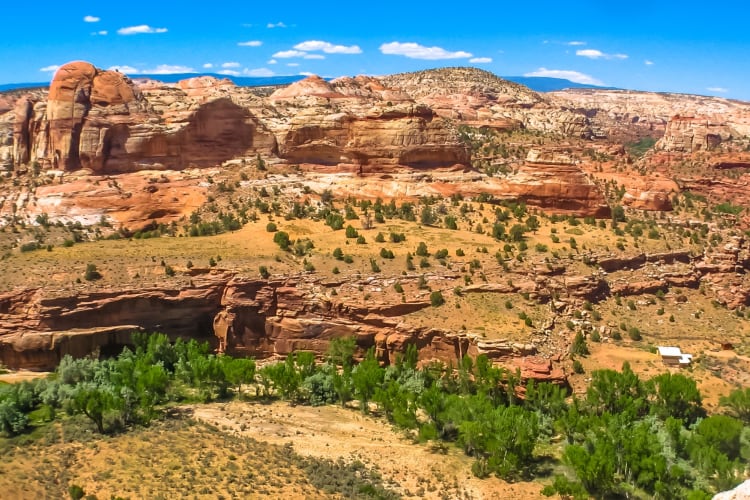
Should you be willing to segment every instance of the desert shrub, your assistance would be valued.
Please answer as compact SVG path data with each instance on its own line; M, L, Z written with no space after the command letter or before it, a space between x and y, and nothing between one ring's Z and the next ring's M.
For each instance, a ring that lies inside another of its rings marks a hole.
M394 255L392 251L388 249L384 248L381 248L380 252L380 256L383 258L389 259L393 259Z
M630 327L628 330L628 334L631 339L635 341L639 341L643 338L642 337L640 330L636 327Z
M288 232L283 231L279 231L274 234L273 240L280 248L280 249L285 251L288 250L291 243Z
M102 277L95 264L89 263L86 268L84 275L84 280L91 281L99 279Z
M586 342L586 340L582 332L578 331L575 336L574 340L571 346L571 354L581 356L586 356L590 354L590 352Z
M445 300L441 292L438 290L439 291L435 291L431 292L430 297L430 302L433 308L434 307L438 307L444 304Z

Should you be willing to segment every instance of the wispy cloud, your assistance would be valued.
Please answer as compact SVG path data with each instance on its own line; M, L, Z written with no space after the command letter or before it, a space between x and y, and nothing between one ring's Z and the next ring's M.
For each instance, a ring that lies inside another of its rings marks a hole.
M57 71L60 67L60 65L48 65L50 66L46 66L39 69L39 71L44 72L53 72Z
M299 75L308 77L311 76L315 76L315 73L309 72L299 72Z
M650 66L654 65L655 63L653 61L649 60L645 60L644 63L645 65Z
M177 65L161 64L153 69L143 70L142 73L151 74L169 74L190 73L194 73L195 71L193 68L181 65Z
M211 63L204 63L202 67L206 69L210 69L213 68L213 64Z
M287 63L286 65L289 67L298 67L299 65L299 63Z
M89 23L95 23L100 21L101 20L100 17L92 16L90 15L86 15L83 19L84 22Z
M478 64L490 63L494 60L493 59L489 57L477 57L469 59L470 64L471 63Z
M267 68L263 68L249 69L245 68L243 71L243 75L247 76L260 77L270 77L276 75L273 71Z
M139 70L131 66L125 65L116 65L108 68L108 70L113 71L118 71L122 73L129 74L135 74L139 73Z
M258 47L262 45L262 41L256 40L252 40L250 41L240 42L236 45L246 47Z
M271 65L273 64L277 64L277 61L274 59L269 59L271 60L267 61L267 64Z
M238 62L224 62L226 63L222 63L221 66L223 68L237 68L241 66L242 65Z
M104 30L99 30L101 31L92 32L91 35L94 36L106 36L108 33L108 31Z
M596 49L580 49L576 51L576 56L586 57L592 59L609 59L607 60L616 59L627 59L629 55L623 54L608 54Z
M277 23L269 23L267 24L267 28L273 29L274 28L284 28L288 27L283 22L279 22Z
M729 92L729 89L722 87L708 87L705 89L711 92L721 93L725 93Z
M145 25L140 25L121 28L116 31L120 35L152 34L160 33L164 33L168 31L167 28L156 28L143 24Z
M586 42L582 41L570 41L566 43L566 44L570 46L582 46L586 45Z
M532 77L545 77L566 79L577 83L595 85L604 85L603 82L589 75L577 71L569 70L556 70L542 67L535 71L526 73L523 76Z
M290 50L280 51L275 53L270 57L275 58L285 59L290 58L298 58L296 57L307 59L323 59L326 57L319 54L310 54L306 52L294 49Z
M273 58L285 58L302 57L306 55L306 53L302 51L296 50L287 50L285 51L281 51L277 52L272 55Z
M401 43L403 42L391 42L380 45L380 50L383 54L392 55L399 55L414 59L433 60L448 59L471 58L473 54L463 51L449 51L437 46L429 47L423 46L419 44L411 42Z
M317 40L310 40L298 44L294 46L294 49L302 51L321 51L330 54L359 54L363 52L360 47L356 45L347 46L343 45L336 45L328 42Z
M243 68L242 70L230 69L225 69L218 71L218 74L238 77L238 76L261 77L268 77L273 76L276 74L269 69L265 68L259 68L253 69Z

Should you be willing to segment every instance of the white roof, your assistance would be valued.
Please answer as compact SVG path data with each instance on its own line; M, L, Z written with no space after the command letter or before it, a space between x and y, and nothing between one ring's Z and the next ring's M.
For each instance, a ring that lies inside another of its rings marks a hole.
M679 347L671 347L659 346L658 351L661 356L664 356L673 357L671 356L680 357L683 355Z

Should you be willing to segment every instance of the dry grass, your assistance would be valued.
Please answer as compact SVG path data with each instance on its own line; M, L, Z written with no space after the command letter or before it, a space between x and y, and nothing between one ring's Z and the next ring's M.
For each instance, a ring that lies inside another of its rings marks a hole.
M72 484L80 485L88 494L94 494L99 498L109 498L113 495L124 498L226 498L341 498L334 494L328 494L313 485L304 469L304 462L291 449L227 432L211 425L185 418L179 418L153 424L150 428L139 428L124 434L104 437L83 432L79 426L87 427L86 422L69 425L55 424L47 439L16 447L5 444L4 461L0 466L0 490L5 498L67 498L67 489Z

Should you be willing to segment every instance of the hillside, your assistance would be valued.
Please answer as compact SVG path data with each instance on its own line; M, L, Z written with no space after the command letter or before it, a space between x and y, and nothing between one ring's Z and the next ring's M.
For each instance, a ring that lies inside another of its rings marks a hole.
M450 68L389 76L325 79L312 76L272 91L239 87L230 81L201 76L171 84L130 78L83 63L72 63L59 70L48 92L3 94L0 153L7 173L2 185L3 287L0 348L3 363L16 367L51 368L64 353L84 354L99 345L117 349L127 328L161 329L172 335L211 337L220 348L262 357L302 348L323 352L330 336L356 334L362 347L377 345L383 362L393 361L402 347L416 341L423 349L422 359L455 360L459 353L485 353L536 378L564 382L570 375L566 353L575 331L596 332L620 346L614 332L640 323L651 338L642 349L670 341L700 353L730 341L741 355L747 350L744 319L750 294L745 273L748 267L746 189L749 105L737 101L621 91L569 90L544 96L478 69ZM661 308L674 322L643 323L637 316L620 321L622 297L649 306L657 290L673 301ZM579 318L584 303L601 304L598 321ZM438 290L452 299L442 308L430 308L429 292ZM88 265L95 265L100 279L83 279ZM289 239L289 249L273 240L282 231ZM727 381L744 383L727 364ZM700 317L681 306L687 296ZM426 243L428 255L417 255L420 242ZM89 101L82 102L75 90L83 88Z

